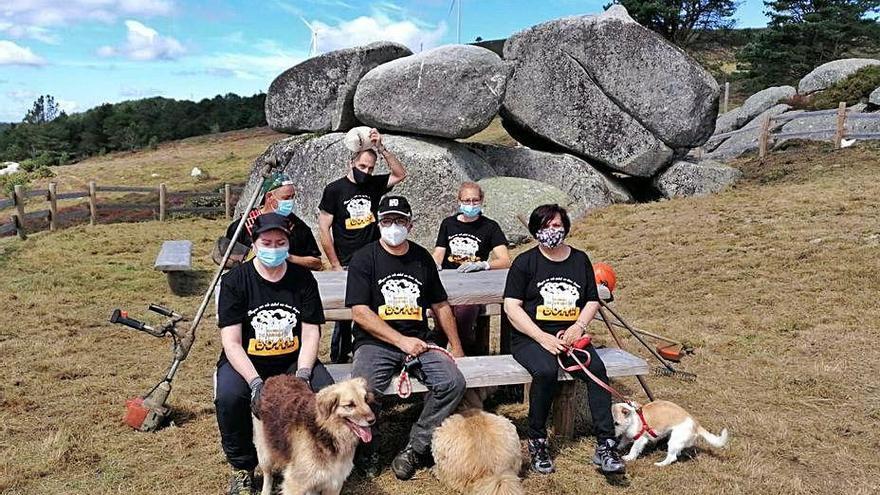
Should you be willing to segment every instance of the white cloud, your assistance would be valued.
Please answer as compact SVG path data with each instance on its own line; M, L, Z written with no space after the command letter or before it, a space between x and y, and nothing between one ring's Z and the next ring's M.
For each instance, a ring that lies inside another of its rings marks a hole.
M13 42L6 40L0 40L0 65L15 65L38 66L45 65L45 60L33 53L30 48L20 46Z
M131 98L144 98L146 97L163 95L165 91L155 88L138 88L127 86L122 86L118 94L122 97Z
M69 115L75 112L79 107L78 101L71 100L57 99L56 102L59 107L61 111L63 111Z
M0 32L10 37L18 39L28 38L48 43L57 43L59 37L46 28L68 25L86 21L110 23L121 17L132 16L147 17L172 15L175 11L175 0L3 0L0 9Z
M183 55L186 51L179 41L171 37L162 36L155 30L137 21L127 20L125 24L128 30L126 42L119 47L105 46L100 47L97 52L99 56L105 57L116 56L124 56L130 59L139 61L158 60L173 60Z
M198 65L206 68L201 72L216 77L233 77L252 80L265 80L269 81L285 70L303 61L306 57L306 50L299 51L286 49L275 41L263 39L252 44L256 51L249 53L237 53L227 52L210 55L202 58L198 61Z
M383 11L375 10L371 16L362 16L352 20L340 22L334 25L329 25L318 20L310 22L318 34L318 51L324 52L356 46L376 41L391 41L404 44L414 51L431 48L438 45L447 29L445 22L441 22L434 27L417 20L406 19L394 20Z

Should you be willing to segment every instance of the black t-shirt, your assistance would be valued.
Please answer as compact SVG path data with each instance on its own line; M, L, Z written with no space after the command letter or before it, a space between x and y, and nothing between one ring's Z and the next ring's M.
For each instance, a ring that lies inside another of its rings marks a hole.
M466 262L487 261L490 253L495 247L507 244L507 240L499 225L495 221L481 215L474 222L463 222L457 219L457 214L444 219L441 223L435 246L447 249L442 264L443 269L453 269Z
M397 331L406 336L426 339L429 331L425 311L434 304L447 300L447 295L439 277L435 262L426 249L411 241L407 253L401 256L392 255L383 248L377 240L354 253L348 268L345 304L348 308L358 305L367 305L382 319ZM355 350L364 343L380 344L392 348L396 347L379 340L355 324L353 328Z
M541 252L537 246L515 257L507 277L504 296L522 300L524 310L539 328L548 333L555 334L568 328L578 318L583 307L590 301L600 301L591 262L585 252L572 248L568 259L558 262L549 260ZM513 344L520 339L530 338L519 332L513 332Z
M290 223L289 250L289 254L297 256L321 258L321 252L311 230L305 222L293 213L287 216ZM245 222L245 226L237 242L248 247L252 246L251 233L254 220L260 214L260 210L255 209L249 214L249 218ZM228 226L226 234L227 239L231 239L234 234L239 222L237 219Z
M218 324L220 328L237 324L242 324L242 345L260 375L270 375L282 372L297 361L300 347L302 323L321 324L325 321L317 283L311 271L287 261L287 270L282 279L277 282L267 281L257 271L252 260L231 270L222 277L218 306ZM218 365L228 361L224 351L220 357Z
M378 240L379 232L376 221L378 204L382 196L392 189L388 186L389 174L369 176L364 184L356 184L345 176L327 185L323 192L322 198L319 204L319 209L333 216L332 230L334 246L341 265L347 266L356 251L370 242Z

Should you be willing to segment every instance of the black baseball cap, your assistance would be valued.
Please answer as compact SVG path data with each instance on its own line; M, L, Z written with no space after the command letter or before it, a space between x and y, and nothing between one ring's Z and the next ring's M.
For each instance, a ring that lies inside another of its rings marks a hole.
M280 230L289 236L290 232L289 220L285 217L273 212L260 214L254 221L251 233L252 240L255 240L262 233L271 230Z
M378 216L380 219L384 216L391 214L396 214L411 218L412 216L412 210L408 201L404 196L384 196L380 201L378 208Z

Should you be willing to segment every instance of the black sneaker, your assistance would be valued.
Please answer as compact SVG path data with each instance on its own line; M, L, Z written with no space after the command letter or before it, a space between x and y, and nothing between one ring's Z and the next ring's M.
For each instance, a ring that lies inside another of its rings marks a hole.
M546 438L542 438L538 439L528 439L528 448L531 459L530 465L531 469L541 474L549 474L555 472L555 467L548 450L548 443Z
M254 492L254 485L253 472L246 470L233 470L229 484L228 495L252 495Z
M367 448L363 445L356 451L356 455L354 459L354 464L363 475L366 478L370 479L378 477L380 473L379 458L379 453L377 449L373 448Z
M617 450L617 443L614 439L610 439L599 440L593 458L593 463L599 467L603 473L610 474L620 474L625 472L625 465L620 456Z
M392 471L399 480L411 480L418 468L428 466L430 454L422 454L415 451L410 442L397 455L393 460L391 464Z

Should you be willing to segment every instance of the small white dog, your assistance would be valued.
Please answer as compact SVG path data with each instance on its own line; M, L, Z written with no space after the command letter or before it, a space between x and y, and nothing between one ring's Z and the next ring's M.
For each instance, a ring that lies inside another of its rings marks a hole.
M665 466L675 462L683 449L693 446L699 436L716 448L724 447L728 440L728 432L725 427L720 435L715 435L704 429L686 410L672 402L659 400L640 406L636 403L632 406L625 403L618 403L611 406L615 425L615 433L621 440L621 446L632 444L629 453L621 458L627 462L635 460L646 446L668 436L668 446L666 458L654 465ZM637 411L641 407L641 416Z

